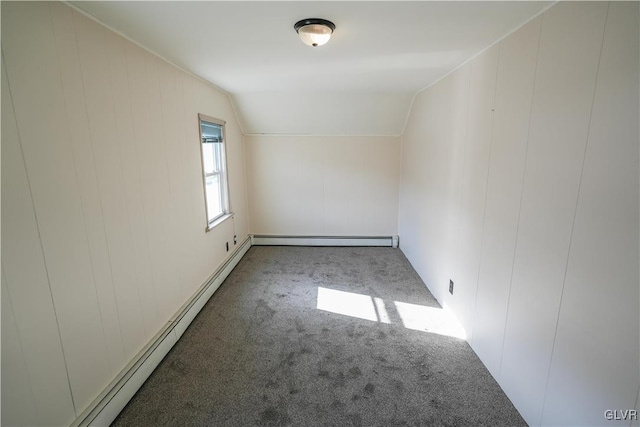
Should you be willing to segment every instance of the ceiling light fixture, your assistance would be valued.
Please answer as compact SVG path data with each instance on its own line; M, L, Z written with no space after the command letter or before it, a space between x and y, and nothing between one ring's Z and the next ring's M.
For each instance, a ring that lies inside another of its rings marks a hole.
M329 40L332 33L335 29L335 25L330 21L324 19L314 18L309 18L298 21L294 26L295 29L303 43L315 47L325 45Z

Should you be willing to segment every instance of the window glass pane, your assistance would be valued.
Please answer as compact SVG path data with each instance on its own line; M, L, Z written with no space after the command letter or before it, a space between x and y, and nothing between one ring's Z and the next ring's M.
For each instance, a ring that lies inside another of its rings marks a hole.
M203 143L218 143L222 142L222 126L215 124L203 121L201 121L201 132Z
M204 143L202 147L203 162L205 174L209 174L213 173L216 169L216 162L214 158L214 146L218 146L220 144Z
M221 196L221 184L219 175L214 175L206 178L205 182L206 184L206 194L208 217L208 221L210 222L217 217L223 213L222 209Z
M214 146L214 159L215 167L216 171L221 171L222 169L222 144L213 144Z

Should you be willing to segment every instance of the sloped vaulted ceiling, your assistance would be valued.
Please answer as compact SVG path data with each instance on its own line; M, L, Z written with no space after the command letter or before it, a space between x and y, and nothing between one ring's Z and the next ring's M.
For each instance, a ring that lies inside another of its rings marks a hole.
M244 134L346 135L401 135L415 94L549 6L548 2L493 2L367 1L345 2L332 1L246 2L167 2L159 1L125 2L77 1L74 5L114 29L175 64L207 80L231 94ZM300 41L292 27L295 22L311 16L332 20L337 27L329 43L323 47L311 48Z

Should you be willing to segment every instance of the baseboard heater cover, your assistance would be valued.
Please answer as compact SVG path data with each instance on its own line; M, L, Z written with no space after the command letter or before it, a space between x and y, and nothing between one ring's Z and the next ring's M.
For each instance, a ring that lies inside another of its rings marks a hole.
M236 250L226 262L213 273L188 302L183 305L167 324L151 341L123 370L116 378L72 424L72 426L107 426L111 424L179 339L195 317L245 254L251 248L251 239L249 236Z
M348 236L280 236L258 235L251 235L251 239L252 245L261 246L370 246L393 247L398 247L398 236L356 236L352 237Z

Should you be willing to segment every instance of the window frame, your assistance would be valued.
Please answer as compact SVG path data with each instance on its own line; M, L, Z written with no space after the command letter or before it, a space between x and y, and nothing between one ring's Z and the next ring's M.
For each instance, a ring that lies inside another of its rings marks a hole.
M226 121L199 113L198 118L199 147L200 151L202 174L203 193L205 204L205 219L207 224L206 229L207 232L226 219L232 216L229 193L226 142ZM202 122L213 124L221 127L222 141L219 146L220 170L209 174L206 173L204 147L202 129ZM219 175L219 188L222 193L220 196L221 208L222 212L210 220L209 217L210 202L207 195L207 178L215 175Z

